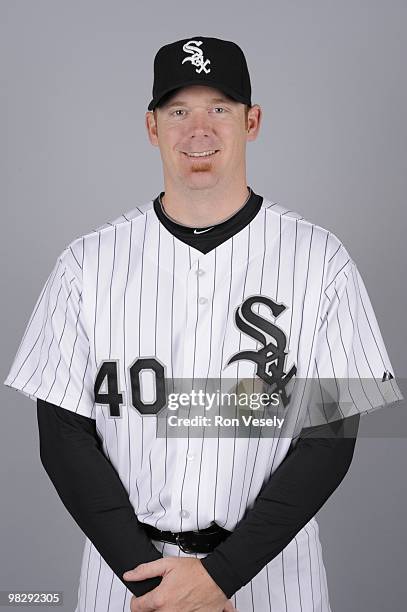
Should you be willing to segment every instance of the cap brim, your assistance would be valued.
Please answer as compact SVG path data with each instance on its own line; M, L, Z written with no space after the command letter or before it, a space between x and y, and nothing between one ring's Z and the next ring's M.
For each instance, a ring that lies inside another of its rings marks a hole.
M177 84L173 84L172 86L161 92L159 97L151 100L148 106L148 110L153 110L157 105L164 95L174 90L185 86L197 84L201 84L206 85L209 87L214 87L219 89L237 101L251 106L251 101L246 98L231 88L221 83L213 81L209 81L206 79L195 78L190 80L181 82Z

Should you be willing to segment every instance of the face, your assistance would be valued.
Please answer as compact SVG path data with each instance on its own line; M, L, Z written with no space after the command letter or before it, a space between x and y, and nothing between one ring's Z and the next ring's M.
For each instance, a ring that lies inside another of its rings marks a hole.
M150 141L155 146L159 147L162 160L166 187L171 182L175 188L206 189L216 186L220 182L245 181L246 151L246 142L256 138L260 121L260 108L257 104L251 107L246 123L245 105L229 98L219 90L208 86L194 85L177 89L172 96L166 100L164 105L156 109L156 121L152 112L146 112L146 124ZM193 157L189 154L209 152L209 156Z

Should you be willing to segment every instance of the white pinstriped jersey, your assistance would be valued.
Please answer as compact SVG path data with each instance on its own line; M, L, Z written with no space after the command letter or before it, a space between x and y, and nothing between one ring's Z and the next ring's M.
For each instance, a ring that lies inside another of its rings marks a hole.
M262 321L272 322L284 347L283 371L295 370L295 379L352 380L363 391L341 387L335 400L346 407L346 414L365 413L402 399L366 288L355 264L341 241L332 233L264 197L260 211L248 225L206 255L176 238L159 222L151 200L71 242L60 255L39 296L5 383L34 399L40 398L95 420L105 455L116 469L140 521L150 523L162 530L181 531L206 528L213 521L232 531L285 457L303 427L321 423L321 416L303 394L293 395L287 413L294 430L271 437L158 437L156 414L142 415L137 408L135 373L153 363L164 371L166 379L255 379L257 363L247 358L228 360L242 351L261 351L271 340L259 329L251 334L248 320L244 331L236 325L236 312L242 314L250 299ZM240 612L330 612L330 607L317 523L314 517L278 556L231 598ZM129 610L131 594L100 556L88 538L83 553L76 612ZM175 545L153 542L164 555L184 555ZM108 390L115 399L114 409L106 400ZM340 418L324 411L322 421ZM370 386L363 385L368 378L375 382ZM267 304L278 305L278 313Z

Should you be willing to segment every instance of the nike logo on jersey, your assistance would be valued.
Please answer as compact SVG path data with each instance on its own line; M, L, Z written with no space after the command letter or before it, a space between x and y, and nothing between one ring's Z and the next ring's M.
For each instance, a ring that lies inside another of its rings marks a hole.
M194 229L194 234L200 234L208 231L212 229L213 229L214 226L212 226L212 227L201 230Z

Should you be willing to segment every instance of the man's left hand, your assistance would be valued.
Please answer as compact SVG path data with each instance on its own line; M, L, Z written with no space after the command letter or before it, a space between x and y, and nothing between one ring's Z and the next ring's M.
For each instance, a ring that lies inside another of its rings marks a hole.
M163 578L159 586L140 597L132 596L130 608L131 612L188 612L233 612L235 609L224 593L212 578L197 558L173 557L166 557L150 562L141 564L132 570L126 571L123 575L123 579L127 581L143 580L153 577L162 576Z

